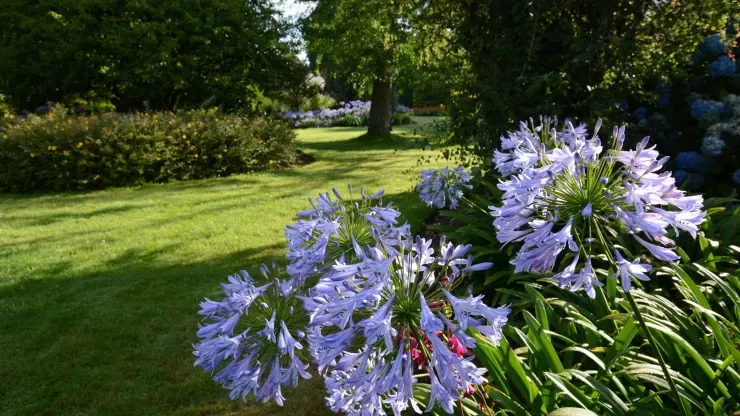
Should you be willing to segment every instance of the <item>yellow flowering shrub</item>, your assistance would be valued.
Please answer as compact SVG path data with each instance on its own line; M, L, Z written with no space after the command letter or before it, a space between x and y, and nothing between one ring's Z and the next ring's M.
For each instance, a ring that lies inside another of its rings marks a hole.
M294 132L281 121L221 114L215 111L197 110L177 113L143 114L106 113L101 115L73 116L62 106L57 106L46 115L31 115L26 119L16 117L2 119L0 145L0 192L27 192L39 190L62 191L80 189L97 189L115 186L130 186L148 182L163 182L225 176L233 174L289 166L297 160Z

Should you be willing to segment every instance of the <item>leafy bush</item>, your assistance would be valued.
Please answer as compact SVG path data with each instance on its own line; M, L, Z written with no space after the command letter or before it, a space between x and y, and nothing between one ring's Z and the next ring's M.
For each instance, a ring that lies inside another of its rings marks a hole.
M203 110L174 113L107 114L87 116L71 116L64 107L58 105L44 115L30 115L27 119L13 118L5 127L0 138L0 191L27 192L38 190L52 190L59 191L136 185L146 182L162 182L224 176L244 172L288 166L296 160L295 134L284 123L265 119L249 119Z
M337 106L337 102L335 99L328 95L317 93L312 96L307 100L306 104L306 108L331 108Z
M335 119L331 125L335 126L344 127L354 127L365 126L368 124L369 116L366 114L359 115L355 114L345 114Z
M6 115L10 116L12 113L10 104L7 101L7 97L4 95L0 94L0 122Z
M393 113L391 117L392 124L397 125L405 125L412 124L413 122L409 113L401 112L396 112L398 113Z

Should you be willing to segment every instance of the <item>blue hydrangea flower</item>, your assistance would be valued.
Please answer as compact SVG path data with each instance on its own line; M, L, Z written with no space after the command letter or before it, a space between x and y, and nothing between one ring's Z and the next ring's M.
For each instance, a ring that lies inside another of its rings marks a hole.
M623 111L629 111L629 105L627 101L625 100L623 100L619 102L618 107L620 109Z
M470 180L470 173L465 171L460 165L456 168L452 169L447 168L422 170L420 173L420 181L417 185L416 188L420 195L420 199L428 205L440 209L447 207L453 210L459 206L459 201L463 194L463 189L471 189Z
M701 149L702 153L708 156L715 157L719 157L722 153L726 145L725 141L720 137L712 135L708 135L703 138Z
M385 415L385 405L398 415L411 408L420 413L423 405L413 393L419 383L429 384L431 394L425 409L429 410L436 404L451 413L462 397L485 382L485 369L475 366L468 351L476 346L476 340L464 332L467 327L475 328L495 344L499 341L510 310L506 307L492 308L484 304L481 297L456 298L452 292L469 272L491 268L491 263L474 264L469 256L470 246L456 246L442 241L438 253L431 247L431 241L417 237L405 250L399 246L392 254L379 247L355 247L356 262L339 262L321 278L305 300L305 306L310 311L312 328L308 336L310 349L325 379L328 393L327 403L332 410L354 415Z
M735 73L736 69L736 62L726 55L723 55L716 59L716 60L709 64L708 69L711 76L716 78L721 77L726 77L731 75Z
M199 314L204 317L205 324L200 325L197 335L202 340L193 346L196 360L194 365L214 374L213 379L231 391L230 396L232 400L238 397L245 399L252 394L259 402L272 400L283 406L282 387L295 386L300 378L307 379L312 377L308 371L307 355L301 342L305 336L309 319L296 295L293 282L277 280L259 287L246 271L240 271L221 286L226 297L219 301L207 299L201 303ZM271 271L263 264L262 273L268 279L280 270L275 268Z
M675 172L674 173L674 177L676 181L676 184L680 186L682 184L688 179L690 175L687 171L683 170L679 170Z
M595 297L595 287L599 286L591 265L592 259L605 258L621 271L623 290L630 291L632 278L643 279L639 261L624 264L620 254L612 254L613 242L608 231L600 229L606 224L612 229L623 229L656 258L665 261L676 260L674 243L669 234L669 229L685 231L695 237L705 215L701 196L687 196L675 186L675 181L669 172L659 173L669 157L661 158L654 146L648 147L648 138L643 139L634 150L623 150L624 127L612 129L613 146L606 156L601 155L603 149L598 135L602 120L598 121L590 139L584 126L576 128L568 121L562 132L557 132L550 119L543 118L540 125L532 125L502 141L502 151L497 153L493 163L504 176L497 186L503 191L502 206L490 206L498 241L504 244L521 243L521 247L512 262L516 272L528 271L547 273L555 269L561 257L573 259L553 277L560 287L586 291L588 296ZM514 170L509 165L512 160L527 161ZM580 262L586 263L578 272Z
M718 56L726 52L727 47L722 41L720 32L704 39L698 46L699 51L705 56L710 58Z
M697 152L682 152L677 155L676 159L676 163L679 168L692 171L700 171L704 169L706 165L706 161L702 155Z
M638 121L646 118L648 114L648 109L644 107L640 107L633 112L633 118L634 116Z
M740 169L736 169L731 176L732 181L736 184L740 184Z
M708 115L721 115L724 111L724 105L720 102L708 100L697 99L692 103L690 112L692 117L696 120L699 120Z

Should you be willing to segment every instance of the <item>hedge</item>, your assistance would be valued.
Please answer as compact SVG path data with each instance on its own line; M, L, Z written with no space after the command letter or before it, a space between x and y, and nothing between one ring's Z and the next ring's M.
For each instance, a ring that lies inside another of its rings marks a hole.
M297 154L294 132L282 121L257 118L251 119L204 110L173 113L134 113L130 114L110 113L88 116L71 116L65 108L58 106L43 115L31 115L26 118L5 116L0 134L0 192L27 192L41 190L63 191L137 185L147 182L163 182L225 176L240 173L288 166L296 162Z

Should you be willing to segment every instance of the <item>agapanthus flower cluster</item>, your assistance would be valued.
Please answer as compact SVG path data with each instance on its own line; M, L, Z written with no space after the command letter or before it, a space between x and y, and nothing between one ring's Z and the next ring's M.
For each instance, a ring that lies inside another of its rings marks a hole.
M300 378L309 378L308 363L313 363L326 380L328 407L352 415L398 415L410 408L418 412L441 408L451 414L464 396L481 395L480 408L489 410L479 386L486 382L484 369L474 365L472 351L478 341L466 331L475 330L494 344L498 344L509 313L508 307L492 308L485 305L481 296L456 297L455 290L469 273L490 268L490 263L473 264L469 245L455 246L442 240L436 255L430 240L411 238L408 225L398 226L399 212L381 202L382 191L367 196L362 188L359 201L347 200L334 188L334 197L326 193L310 201L311 209L298 213L299 220L286 228L290 279L280 280L274 277L281 270L262 267L265 284L257 284L246 272L230 277L228 283L222 285L226 297L220 301L205 300L201 305L206 322L197 332L202 341L195 345L196 365L214 373L214 380L231 390L231 398L254 396L259 401L273 400L283 405L282 387L296 384ZM417 392L423 384L430 393L429 400L420 404Z
M651 266L636 259L627 262L624 257L624 248L618 248L619 236L626 234L644 247L659 261L673 261L679 259L669 233L684 231L695 237L704 216L702 196L688 196L676 187L670 172L659 173L668 158L660 158L655 146L649 147L647 137L632 150L622 150L625 127L612 129L612 147L605 152L598 134L601 124L599 120L590 139L585 125L574 126L568 121L562 131L556 131L557 121L544 118L539 125L521 123L519 132L509 134L503 144L505 152L496 152L493 162L506 178L498 186L504 193L501 206L490 207L499 241L504 244L523 243L513 262L516 272L529 271L543 273L551 272L561 260L566 264L553 278L562 286L574 290L584 289L589 296L595 297L595 287L602 284L597 278L592 261L605 257L618 271L612 277L619 277L625 292L630 290L633 278L646 281Z
M477 343L466 331L474 328L496 345L499 341L510 310L506 307L492 308L485 305L480 296L456 297L451 293L467 273L492 267L489 263L473 264L471 258L466 256L471 246L455 246L442 240L437 254L431 246L432 241L418 238L411 244L400 243L392 253L381 247L361 247L358 243L354 249L354 261L341 260L317 282L306 299L306 306L311 315L309 345L320 372L324 374L329 395L326 402L332 410L354 415L385 415L388 407L396 416L411 408L418 413L438 406L450 414L462 397L476 393L478 386L486 382L484 369L475 365L469 352ZM414 393L416 383L429 384L431 393L428 403L418 403Z
M313 124L316 126L332 126L336 120L344 116L351 115L359 117L365 117L369 116L371 105L370 101L365 102L356 99L355 101L341 102L339 108L335 109L321 108L321 109L302 111L289 111L281 115L296 127L307 124Z
M390 248L400 240L407 239L411 232L408 224L398 225L398 218L402 215L389 204L383 205L382 198L383 190L370 195L365 194L364 188L360 188L360 200L356 202L346 201L338 190L333 189L334 199L329 193L321 194L317 199L308 199L312 208L298 213L299 220L286 227L285 233L288 243L288 252L286 256L290 263L287 268L288 273L298 282L302 284L307 278L320 275L331 269L333 263L346 255L352 255L355 243L365 246L379 243L385 247ZM350 197L353 187L349 187Z
M263 264L262 273L269 283L258 285L245 270L230 277L222 286L225 297L219 301L207 299L201 303L199 314L203 316L205 323L201 325L196 335L202 340L193 346L196 358L195 365L214 374L213 379L231 391L230 396L232 400L241 397L245 400L251 395L259 402L271 400L283 405L282 387L295 386L301 378L312 378L307 370L310 356L304 346L308 320L292 280L278 280L279 269L270 270Z
M711 76L716 78L723 77L727 77L735 73L736 69L736 62L726 55L722 55L714 61L708 65L708 70Z
M428 205L440 209L447 207L454 210L459 206L459 202L464 193L463 189L471 189L470 180L470 173L466 171L460 166L453 169L446 168L421 170L420 175L420 180L416 187L422 201Z

